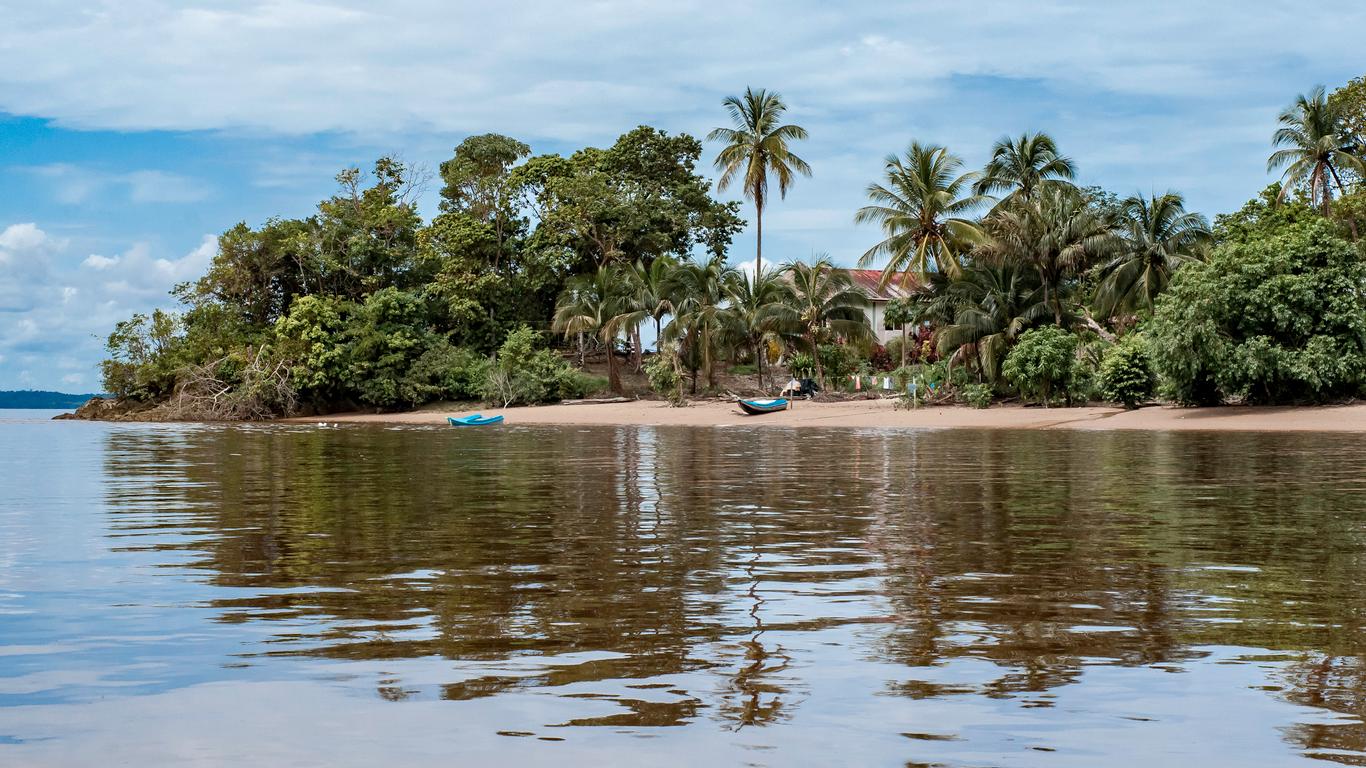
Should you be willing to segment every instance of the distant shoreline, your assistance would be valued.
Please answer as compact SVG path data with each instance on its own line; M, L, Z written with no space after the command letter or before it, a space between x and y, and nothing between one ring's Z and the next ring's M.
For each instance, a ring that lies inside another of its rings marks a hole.
M791 410L760 416L744 416L732 402L701 401L679 409L661 401L642 400L621 403L554 405L505 409L447 406L400 413L351 413L280 420L285 423L326 423L412 425L445 425L447 417L472 413L503 414L507 425L618 426L652 426L940 429L1062 429L1092 431L1132 430L1143 431L1293 432L1366 432L1366 404L1327 406L1229 406L1210 408L1148 407L1130 411L1112 407L1045 408L1004 405L981 410L962 406L926 407L914 410L895 410L892 400L865 400L824 403L798 401Z

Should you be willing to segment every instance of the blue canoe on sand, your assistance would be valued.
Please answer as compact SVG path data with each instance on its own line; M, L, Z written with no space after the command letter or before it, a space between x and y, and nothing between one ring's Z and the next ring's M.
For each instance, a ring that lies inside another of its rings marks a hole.
M483 426L497 424L503 422L504 416L500 415L485 417L480 414L473 414L468 416L456 417L448 417L448 421L451 426Z
M785 410L789 407L789 401L784 398L766 400L739 400L738 404L745 413L752 415L757 415Z

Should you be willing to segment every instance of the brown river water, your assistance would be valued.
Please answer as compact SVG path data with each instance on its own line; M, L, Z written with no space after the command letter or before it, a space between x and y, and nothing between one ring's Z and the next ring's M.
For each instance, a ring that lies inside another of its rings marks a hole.
M55 422L0 412L0 765L7 766L1013 766L1207 766L1366 765L1366 441L1355 435L628 428L439 428L122 425Z

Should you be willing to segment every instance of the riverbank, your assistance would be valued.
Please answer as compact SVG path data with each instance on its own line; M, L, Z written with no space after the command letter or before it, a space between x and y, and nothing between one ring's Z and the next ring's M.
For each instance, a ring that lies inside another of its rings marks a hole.
M663 402L642 400L619 403L579 404L493 409L438 407L403 413L352 413L286 420L298 423L446 424L446 418L475 412L504 414L509 425L824 427L829 428L1040 429L1264 432L1366 432L1366 404L1312 407L1276 406L1232 406L1213 408L1148 407L1132 411L1109 407L1046 408L1005 405L984 409L955 406L895 410L892 400L865 400L828 403L797 402L791 410L760 416L745 416L732 402L698 402L683 408L674 408Z

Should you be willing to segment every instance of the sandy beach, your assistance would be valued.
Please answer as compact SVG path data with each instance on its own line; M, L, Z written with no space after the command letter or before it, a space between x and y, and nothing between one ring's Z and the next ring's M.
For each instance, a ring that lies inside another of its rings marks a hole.
M1132 411L1109 407L1045 408L1008 405L982 409L954 406L896 410L892 400L867 400L830 403L797 402L791 410L760 416L746 416L733 403L717 401L695 403L679 409L660 401L642 400L620 403L554 405L500 409L434 408L411 412L384 414L354 413L290 420L299 422L406 424L444 424L447 417L473 413L504 414L507 424L572 425L804 427L842 428L971 429L1076 429L1081 430L1366 432L1366 404L1314 407L1273 407L1235 406L1212 408L1147 407Z

